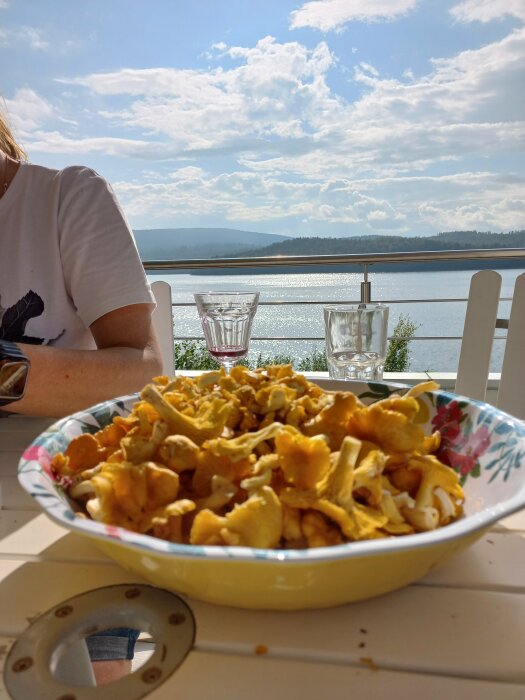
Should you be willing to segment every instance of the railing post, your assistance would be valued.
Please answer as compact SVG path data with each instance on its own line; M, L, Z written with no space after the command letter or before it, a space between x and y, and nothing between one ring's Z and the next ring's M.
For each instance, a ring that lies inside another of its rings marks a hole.
M368 263L363 263L364 280L361 284L361 290L360 303L363 304L370 303L371 299L371 284L368 280Z

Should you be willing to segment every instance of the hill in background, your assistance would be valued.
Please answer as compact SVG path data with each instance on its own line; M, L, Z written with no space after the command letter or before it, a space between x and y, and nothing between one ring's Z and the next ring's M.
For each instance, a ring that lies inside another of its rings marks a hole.
M364 236L329 238L312 237L292 238L250 251L250 256L307 255L365 254L419 251L463 250L480 248L525 248L525 230L507 233L484 233L473 231L459 231L440 233L434 236L417 236L413 237L395 236Z
M467 231L442 232L434 236L397 236L365 235L333 238L317 237L290 237L264 233L221 228L176 228L172 229L146 229L133 231L142 261L246 257L260 257L316 255L363 254L421 251L460 250L492 248L525 248L525 230L502 233ZM374 263L374 271L399 272L403 271L499 268L525 268L524 259L502 260L479 259L462 261L443 261L411 263ZM268 268L228 268L228 274L243 274L262 272ZM286 272L304 272L304 266L286 266ZM362 267L357 264L344 264L347 271L359 271ZM194 270L192 274L215 274L216 270L203 270ZM332 266L318 265L316 271L334 271Z
M483 233L475 231L459 231L440 233L434 236L417 236L413 237L393 236L360 236L341 238L324 238L310 237L290 239L250 251L249 257L276 256L318 255L363 254L428 251L461 250L495 248L523 248L525 254L525 230L506 233ZM466 270L520 268L525 268L525 261L521 259L497 260L483 259L472 260L384 263L373 263L373 270L377 272L399 272L425 270ZM346 264L345 269L349 271L361 271L361 266L357 264ZM316 271L329 271L335 268L321 265L316 267ZM288 272L302 270L289 268Z
M236 255L249 255L253 249L259 249L274 243L284 242L289 237L279 235L223 228L170 228L168 229L144 229L134 230L135 239L142 260L174 260L198 258L228 257Z

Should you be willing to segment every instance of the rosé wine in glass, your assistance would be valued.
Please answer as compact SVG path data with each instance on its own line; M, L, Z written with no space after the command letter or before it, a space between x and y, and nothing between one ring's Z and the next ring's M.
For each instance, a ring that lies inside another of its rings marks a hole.
M253 319L256 311L260 292L210 292L208 293L196 293L194 296L203 329L208 351L213 358L220 362L227 372L241 359L247 356Z

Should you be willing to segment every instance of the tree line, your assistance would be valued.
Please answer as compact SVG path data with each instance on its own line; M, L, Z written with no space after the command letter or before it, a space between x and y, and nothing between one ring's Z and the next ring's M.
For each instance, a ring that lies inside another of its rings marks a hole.
M285 255L325 255L348 254L365 254L422 251L463 250L483 248L525 248L525 229L506 233L463 231L443 232L433 236L417 236L413 237L374 235L343 237L299 237L268 245L264 247L250 250L249 257ZM231 257L247 256L245 251Z
M524 249L524 258L500 259L483 259L413 262L373 262L373 271L379 272L449 271L466 270L525 268L525 229L506 233L467 231L444 232L431 236L416 236L412 237L375 235L344 237L299 237L248 251L241 251L229 257L255 257L362 254L455 250L520 248ZM334 266L320 262L315 268L315 272L338 271L354 272L362 270L362 265L358 263L346 263ZM257 274L267 272L267 268L226 268L223 274ZM305 268L297 265L278 268L283 274L303 273ZM210 274L209 270L200 270L194 274Z

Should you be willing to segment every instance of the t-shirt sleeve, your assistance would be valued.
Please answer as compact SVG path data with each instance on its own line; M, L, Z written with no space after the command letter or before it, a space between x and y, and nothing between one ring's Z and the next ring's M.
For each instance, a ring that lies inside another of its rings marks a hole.
M58 219L60 247L64 276L69 293L83 322L87 327L104 314L124 306L140 303L154 303L154 299L141 262L131 230L110 186L102 177L88 168L70 167L62 171Z

